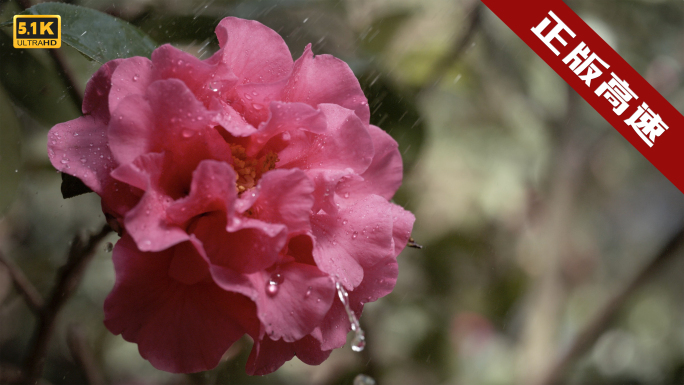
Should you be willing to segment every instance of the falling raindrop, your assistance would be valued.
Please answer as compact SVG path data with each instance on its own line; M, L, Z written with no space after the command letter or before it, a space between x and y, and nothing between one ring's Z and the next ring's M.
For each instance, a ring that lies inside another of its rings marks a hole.
M361 328L359 321L350 306L348 294L346 290L343 286L341 282L335 282L336 289L339 297L344 307L350 322L352 331L356 334L352 340L352 350L356 352L361 352L365 347L365 336L364 332Z
M367 375L363 374L359 374L354 378L353 385L376 385L376 381L371 377Z

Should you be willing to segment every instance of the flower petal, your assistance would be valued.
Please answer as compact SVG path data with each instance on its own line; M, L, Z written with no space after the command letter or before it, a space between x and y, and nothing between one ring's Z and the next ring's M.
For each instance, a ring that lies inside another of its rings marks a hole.
M110 117L110 109L108 105L108 98L110 93L112 81L111 82L112 74L125 59L115 59L104 64L92 77L88 82L85 89L82 110L84 114L93 116L97 120L107 123Z
M289 74L292 69L293 61L288 48L283 39L273 30L256 21L239 19L234 17L228 17L221 20L216 29L216 33L221 49L216 55L221 55L222 59L232 70L239 80L238 84L255 83L269 83L280 79Z
M401 184L403 175L403 166L401 156L398 150L398 144L392 137L383 130L375 126L371 125L368 129L373 142L374 150L374 154L373 159L370 165L361 176L363 179L354 180L350 179L345 182L340 184L337 189L337 194L348 198L350 197L359 199L369 194L376 194L390 200Z
M226 230L227 226L227 219L225 213L215 212L198 218L193 232L203 244L208 257L212 264L229 268L237 273L246 274L257 272L271 266L276 261L279 252L285 245L287 234L285 226L268 224L257 220L239 219L237 226L234 220L230 230Z
M278 170L266 172L259 181L256 191L255 200L250 209L260 220L271 223L279 223L287 226L289 234L307 232L310 228L310 215L314 200L312 194L314 190L314 184L302 170Z
M214 211L221 211L226 213L227 217L232 216L237 195L235 185L236 173L228 163L211 160L203 160L194 171L189 195L170 204L167 210L167 214L170 220L177 224L183 224L195 216Z
M392 254L394 250L392 235L392 218L389 209L389 204L383 197L373 195L342 208L336 216L321 212L311 217L312 231L315 241L313 252L314 259L321 270L335 277L350 291L360 284L364 276L363 266L372 265L377 261Z
M333 104L319 104L319 108L324 115L327 123L327 128L324 134L318 135L310 134L306 137L294 136L290 141L298 146L290 146L279 152L280 161L277 166L284 168L314 169L318 168L344 170L350 168L356 173L360 174L366 170L372 161L373 143L367 129L353 111Z
M132 58L122 59L114 71L111 77L111 90L109 94L109 111L114 112L117 108L120 102L129 96L134 95L145 96L147 87L155 80L159 77L154 73L152 63L148 58L142 57L130 57Z
M356 77L347 64L343 61L330 55L318 55L314 57L310 43L305 49L301 57L294 63L294 67L287 86L283 91L284 101L303 102L315 107L323 103L335 104L353 111L367 127L369 123L370 113L367 100Z
M174 252L170 249L157 253L145 253L138 251L131 237L124 235L114 248L113 259L117 277L115 287L105 301L105 325L113 334L121 334L126 341L137 343L141 356L151 362L158 369L176 373L196 372L211 369L216 366L224 353L246 330L243 325L256 323L254 304L244 296L224 291L210 281L204 281L191 285L187 285L169 276L168 271Z
M332 303L335 291L334 285L330 277L314 266L293 262L279 265L275 271L261 271L249 276L259 295L254 299L257 305L257 314L262 323L266 334L273 339L282 339L287 342L294 342L309 334L320 322L326 314ZM282 282L273 286L275 293L269 292L269 282L272 278ZM273 278L279 273L279 278Z
M173 78L181 80L199 100L206 102L210 99L227 92L234 87L238 80L227 65L219 60L201 60L168 44L163 44L152 53L152 62L158 79L168 79Z
M295 351L293 345L282 340L274 341L267 336L260 340L255 340L254 345L250 353L246 366L246 371L248 375L265 375L273 372L295 356Z

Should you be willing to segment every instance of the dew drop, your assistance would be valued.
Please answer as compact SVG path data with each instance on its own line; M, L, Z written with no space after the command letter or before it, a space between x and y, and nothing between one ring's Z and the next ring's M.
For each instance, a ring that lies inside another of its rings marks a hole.
M342 224L345 225L348 223L348 219L347 221L346 219L342 221Z
M132 79L134 81L132 82L137 82L138 78L139 80L139 75L137 74L135 74Z
M291 134L289 132L285 132L284 134L283 132L282 139L285 141L289 141L291 138Z
M272 274L267 284L266 290L269 295L273 296L277 294L279 290L279 285L283 282L283 278L281 274L279 273L275 273L273 274Z
M356 231L354 231L352 235L352 239L356 239L358 235L358 232Z
M104 251L107 252L111 252L113 249L113 244L111 242L107 242L105 245Z
M347 199L349 198L350 194L349 192L345 192L344 194L344 198Z
M193 131L189 129L186 129L182 131L182 136L185 138L190 138L194 133Z
M312 292L312 288L310 285L307 289L306 293L305 294L305 298L309 298Z

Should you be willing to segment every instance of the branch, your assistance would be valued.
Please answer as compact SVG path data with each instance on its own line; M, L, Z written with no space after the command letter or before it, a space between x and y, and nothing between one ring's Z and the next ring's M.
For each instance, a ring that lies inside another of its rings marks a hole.
M454 63L458 61L462 55L467 49L480 24L483 4L479 1L477 1L470 13L467 30L460 39L455 40L450 51L448 52L435 63L431 71L431 74L428 80L422 88L432 88L439 82Z
M81 325L77 324L72 324L69 328L67 334L67 341L69 349L73 358L80 366L83 370L87 380L87 385L103 385L105 384L103 376L94 359L94 355L87 342L86 335Z
M34 313L39 314L44 302L42 297L33 284L28 279L19 267L12 261L6 258L4 254L0 251L0 263L6 266L15 287L23 297L29 307Z
M542 385L555 385L561 383L562 376L575 360L590 348L608 327L625 302L665 264L676 255L678 250L684 243L684 226L672 237L660 251L623 289L610 299L607 303L574 339L569 347L558 359L543 378L537 384Z
M92 257L99 242L113 230L106 223L99 232L92 235L85 241L79 236L75 237L70 248L66 264L60 268L56 284L52 290L48 301L42 309L34 332L32 345L24 369L26 384L34 385L38 383L42 374L49 341L54 331L56 319L62 307L75 291L80 282L86 267Z

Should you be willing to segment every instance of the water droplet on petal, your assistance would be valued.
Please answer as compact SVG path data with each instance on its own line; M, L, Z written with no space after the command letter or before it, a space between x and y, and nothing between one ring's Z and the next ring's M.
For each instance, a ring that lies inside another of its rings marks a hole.
M344 194L344 198L346 199L349 198L350 195L349 192L345 192Z
M283 282L283 278L281 274L279 273L276 273L272 274L268 282L267 283L266 292L271 296L273 296L277 294L279 290L279 285Z
M306 293L305 294L305 298L307 298L311 295L312 291L312 287L310 285L307 289Z
M346 219L342 221L343 225L346 225L348 223L348 219L347 221Z
M185 138L189 138L194 135L194 131L189 129L186 129L182 131L182 136Z
M139 75L137 74L135 74L132 79L134 82L137 82L138 78L139 80Z
M354 231L352 235L352 239L356 239L358 235L358 232L356 231Z
M291 138L291 134L289 132L285 132L284 134L283 132L282 139L285 141L289 141Z

